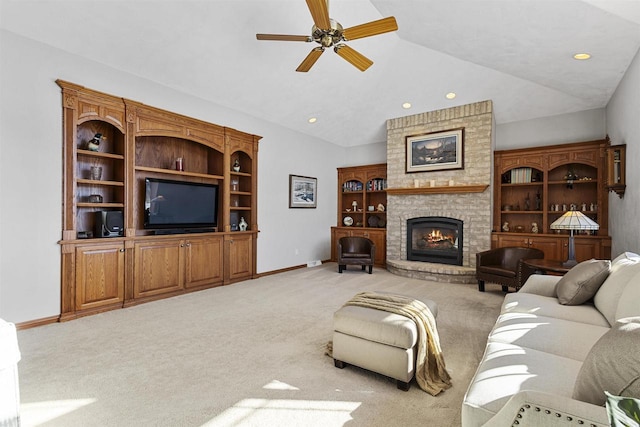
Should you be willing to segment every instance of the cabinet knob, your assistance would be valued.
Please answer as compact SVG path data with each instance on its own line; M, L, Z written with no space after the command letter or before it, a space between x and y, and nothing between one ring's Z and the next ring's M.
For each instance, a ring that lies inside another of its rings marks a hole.
M125 249L124 248L120 248L119 251L120 252L125 252Z
M186 246L189 247L192 245L189 243L187 243Z
M184 247L185 246L182 242L180 245L180 247Z

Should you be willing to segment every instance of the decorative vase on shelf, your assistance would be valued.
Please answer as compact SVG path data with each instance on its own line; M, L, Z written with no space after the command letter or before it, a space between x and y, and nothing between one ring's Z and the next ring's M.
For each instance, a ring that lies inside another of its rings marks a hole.
M240 164L238 159L236 159L232 167L235 172L239 172L240 170Z
M246 231L248 226L247 222L245 221L244 217L241 217L240 221L239 226L240 231Z

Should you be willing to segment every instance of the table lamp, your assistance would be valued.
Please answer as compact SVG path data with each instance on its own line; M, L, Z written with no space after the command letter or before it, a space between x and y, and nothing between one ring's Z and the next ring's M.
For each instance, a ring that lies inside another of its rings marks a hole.
M570 230L568 254L568 259L563 264L564 267L574 267L577 263L575 257L574 230L599 230L599 225L581 212L579 211L572 210L568 211L550 225L550 228L554 230Z

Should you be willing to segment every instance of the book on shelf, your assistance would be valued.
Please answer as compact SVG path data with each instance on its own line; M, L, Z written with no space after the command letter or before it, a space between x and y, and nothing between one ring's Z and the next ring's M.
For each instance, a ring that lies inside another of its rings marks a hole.
M386 189L387 188L387 184L386 179L374 179L367 182L367 191L381 191Z
M518 183L532 183L532 168L528 167L524 167L522 168L518 168L510 170L511 178L511 183L515 184Z
M343 192L358 191L362 191L363 187L362 183L358 181L348 181L343 184Z

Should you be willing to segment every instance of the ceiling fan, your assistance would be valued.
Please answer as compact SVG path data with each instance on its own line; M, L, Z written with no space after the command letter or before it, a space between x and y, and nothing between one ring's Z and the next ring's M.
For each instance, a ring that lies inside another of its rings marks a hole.
M328 8L328 0L306 0L314 22L311 36L300 35L256 34L258 40L315 42L321 45L312 50L297 68L297 72L308 72L322 54L326 48L332 47L336 53L361 71L365 71L373 64L371 60L345 44L343 42L398 30L398 26L394 17L389 17L344 29L341 24L329 17Z

